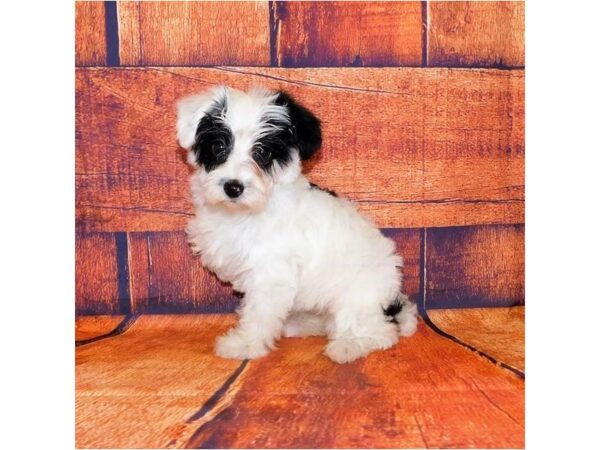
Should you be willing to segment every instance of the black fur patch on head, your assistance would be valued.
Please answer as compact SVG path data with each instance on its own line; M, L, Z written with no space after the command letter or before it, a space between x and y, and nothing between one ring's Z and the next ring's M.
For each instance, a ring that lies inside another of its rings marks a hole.
M290 141L291 135L289 123L272 120L268 120L265 122L273 127L273 131L259 138L254 145L252 152L252 157L261 168L265 171L271 171L273 164L276 160L281 167L285 166L291 159L291 153Z
M338 197L337 193L335 191L325 188L323 188L311 182L310 185L311 189L317 189L327 193L328 194L334 197Z
M224 121L223 118L227 111L227 99L225 96L221 99L217 100L201 119L196 130L195 141L191 148L196 158L196 162L200 165L204 166L205 170L209 172L226 161L233 147L233 135L231 131Z
M298 103L288 94L280 91L274 103L277 105L286 106L289 114L290 122L286 137L288 144L298 149L300 158L303 160L310 158L321 146L322 140L320 120L311 112L306 108Z

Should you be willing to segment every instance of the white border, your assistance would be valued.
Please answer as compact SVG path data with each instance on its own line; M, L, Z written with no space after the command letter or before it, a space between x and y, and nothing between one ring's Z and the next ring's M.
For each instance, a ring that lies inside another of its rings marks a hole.
M527 448L557 449L592 448L597 446L598 386L600 371L597 364L598 322L599 235L600 174L598 130L599 126L598 9L596 2L550 2L530 0L526 7L527 58L526 62L527 138L526 188L527 408ZM71 2L10 2L6 4L0 17L0 39L3 63L1 182L3 208L1 242L3 269L2 384L1 403L4 414L3 448L43 447L74 448L74 293L74 75L74 8Z
M595 2L528 2L526 6L526 325L526 438L527 448L558 449L598 448L597 428L599 403L598 392L600 373L598 362L598 305L600 298L595 283L598 279L600 249L598 245L600 202L598 129L600 125L598 85L600 77L598 62L598 8Z
M74 2L25 2L11 1L3 5L0 17L0 35L2 66L2 143L0 166L2 210L1 256L2 260L2 375L0 402L3 412L2 448L74 448L74 121Z

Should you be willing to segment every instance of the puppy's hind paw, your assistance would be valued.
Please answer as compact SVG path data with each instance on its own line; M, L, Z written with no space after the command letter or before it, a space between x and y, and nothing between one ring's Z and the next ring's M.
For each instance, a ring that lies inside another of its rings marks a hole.
M380 334L369 337L355 337L351 336L334 339L329 342L325 349L325 354L333 361L339 363L348 363L367 355L372 351L379 350L383 350L391 347L398 342L398 334L394 325L388 323L388 328Z
M333 361L341 364L348 363L368 354L368 351L365 352L360 344L356 340L342 339L338 339L329 342L325 350L325 354Z
M400 336L408 337L414 334L417 329L417 321L418 315L417 306L413 303L406 303L397 318L398 327Z
M215 353L220 357L232 359L254 359L264 356L269 353L270 349L262 340L254 339L234 329L230 331L226 334L217 338L215 346Z

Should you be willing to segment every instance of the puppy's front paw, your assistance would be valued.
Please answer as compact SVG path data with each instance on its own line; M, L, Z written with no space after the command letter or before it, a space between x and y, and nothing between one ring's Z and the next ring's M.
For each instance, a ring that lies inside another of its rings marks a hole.
M326 347L325 354L333 361L339 363L348 363L367 355L372 351L377 350L382 350L392 347L398 340L398 336L394 328L391 332L375 337L350 337L331 340Z
M369 350L364 348L361 344L360 340L348 339L337 339L329 342L325 350L325 354L332 360L337 363L343 364L344 363L348 363L368 354Z
M226 334L217 338L215 348L216 354L224 358L237 359L253 359L261 357L265 355L269 352L269 349L263 341L251 338L235 329L233 329Z

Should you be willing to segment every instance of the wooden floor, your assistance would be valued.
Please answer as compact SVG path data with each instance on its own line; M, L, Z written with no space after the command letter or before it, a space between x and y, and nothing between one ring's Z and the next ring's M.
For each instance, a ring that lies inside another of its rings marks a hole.
M481 323L473 319L473 310L462 310L464 319L461 326L461 311L431 313L426 323L420 320L418 332L389 351L372 353L369 357L348 365L335 365L322 354L324 338L286 339L268 357L247 362L220 359L212 354L213 339L236 321L233 315L142 316L131 318L110 335L121 318L107 317L82 317L77 320L77 339L82 339L76 349L76 439L78 448L357 448L524 448L524 378L501 364L503 358L518 367L519 361L510 358L523 350L522 341L515 340L507 358L484 339L470 341ZM494 334L490 333L492 318L480 334L495 336L490 342L512 343L507 334L522 335L523 315L516 310L487 310L501 318ZM447 325L452 333L471 329L455 339L441 335L438 329ZM110 336L93 341L94 334Z
M428 315L434 325L461 341L474 347L500 362L509 366L521 372L525 371L525 355L524 351L525 345L525 306L516 306L509 308L480 308L458 309L441 309L428 311Z
M102 316L89 316L80 318L76 320L75 333L75 337L77 342L81 343L109 333L119 325L125 317L120 315L108 316L104 315Z

